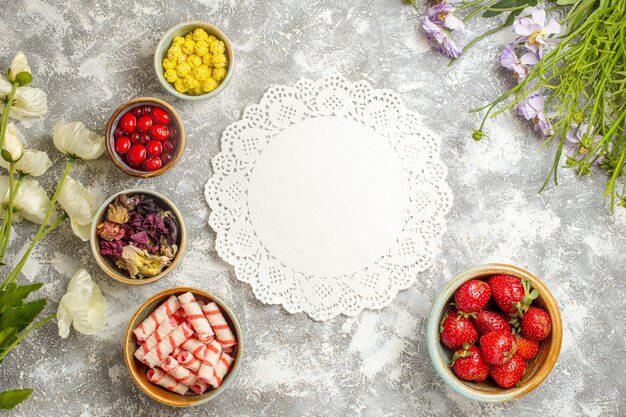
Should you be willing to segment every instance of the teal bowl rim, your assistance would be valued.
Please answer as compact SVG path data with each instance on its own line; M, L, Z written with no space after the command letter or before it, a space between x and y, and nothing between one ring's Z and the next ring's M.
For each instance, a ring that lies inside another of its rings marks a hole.
M192 292L196 296L203 298L206 297L199 293L205 293L209 295L210 300L216 302L218 305L227 315L226 320L232 323L237 339L237 350L235 355L235 359L231 368L218 388L209 390L202 394L188 395L179 395L180 397L191 401L191 403L184 405L175 405L164 402L154 397L146 392L149 397L156 401L169 406L183 408L204 404L218 397L224 391L231 386L237 375L243 359L244 349L244 341L243 332L238 318L227 303L222 299L211 292L206 290L193 287L184 286L165 289L152 295L148 299L155 298L151 304L139 307L129 322L130 326L134 317L139 313L139 309L143 310L141 315L138 316L138 322L146 318L148 314L145 314L148 310L164 300L168 293L173 291L182 293L188 291ZM128 349L126 344L128 335L132 338L130 329L127 329L127 335L124 340L124 350ZM142 391L144 390L137 382L131 372L131 378ZM154 385L156 389L163 390L168 393L164 388ZM137 362L134 356L130 359Z
M183 100L194 101L204 100L215 96L225 89L232 77L234 71L235 57L231 42L227 35L218 27L210 23L202 21L186 21L178 24L166 31L159 41L155 49L154 58L154 67L157 78L162 87L169 93L174 96ZM191 28L195 28L200 27L215 35L219 38L224 41L229 62L226 75L216 89L208 93L200 95L190 95L178 92L164 77L162 65L162 61L168 48L173 38L178 35L176 32L189 32Z
M445 356L441 353L446 348L441 345L439 338L439 329L441 320L456 290L465 282L471 279L493 274L481 275L481 271L497 269L500 273L519 277L521 271L531 275L528 271L511 265L490 263L474 267L458 275L450 281L439 294L433 303L428 321L426 334L429 357L437 373L452 390L468 399L484 402L504 402L516 399L528 393L544 380L532 387L522 386L505 390L501 393L485 393L472 389L470 383L466 383L460 380L443 360Z

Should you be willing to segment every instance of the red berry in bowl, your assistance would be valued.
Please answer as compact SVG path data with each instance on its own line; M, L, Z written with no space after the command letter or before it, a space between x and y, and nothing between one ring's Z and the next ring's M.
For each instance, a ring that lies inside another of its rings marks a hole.
M134 144L129 150L127 154L127 160L130 165L136 167L140 166L144 162L146 158L146 149L144 145L138 144Z
M140 132L148 132L153 123L153 121L151 117L147 115L145 115L140 117L137 121L137 130Z
M134 143L138 143L140 140L140 134L137 132L133 132L130 136L130 142L134 144Z
M170 138L175 141L177 139L178 139L179 132L177 126L172 125L172 126L169 127L170 131Z
M149 134L147 133L141 133L139 143L145 145L151 140L152 140Z
M165 125L169 124L170 120L170 116L168 112L158 107L154 107L151 112L151 116L154 121L159 124Z
M144 168L148 170L149 171L154 171L160 168L161 168L162 164L161 158L157 156L155 156L145 161L144 166Z
M496 303L504 313L510 314L515 313L519 310L521 301L525 294L524 288L520 279L519 278L506 275L497 275L490 277L487 281L488 285L490 286L491 292Z
M113 137L116 139L118 139L121 137L126 135L127 133L122 130L122 129L118 127L118 128L115 129L113 133Z
M473 279L462 284L458 289L455 295L455 303L457 308L461 311L466 313L477 312L483 309L487 304L491 296L491 291L489 285L484 281Z
M455 374L461 379L469 381L485 381L489 374L489 364L484 359L479 348L475 346L471 346L465 345L463 349L457 350L454 354L451 366Z
M119 123L119 127L125 132L130 133L128 134L135 132L136 128L137 119L136 118L132 113L128 112L127 111L120 119Z
M170 141L172 140L167 140L162 143L162 146L163 152L167 152L167 153L171 152L174 148L174 144Z
M131 110L131 112L134 116L138 118L143 115L144 115L143 108L142 106L137 106Z
M161 155L163 150L161 142L154 140L152 140L147 143L146 147L147 153L150 156L157 156Z
M497 384L503 388L512 388L520 381L526 368L526 364L521 356L515 353L507 363L499 366L492 366L490 372L491 376Z
M470 319L458 313L457 309L451 309L445 315L440 326L440 339L444 345L451 349L455 350L460 349L465 342L470 345L475 343L478 338L478 332L472 323Z
M520 355L524 360L530 360L534 358L537 354L539 349L539 342L530 340L519 336L515 336L515 340L517 348L516 353Z
M164 141L168 139L169 135L169 130L167 126L159 124L155 124L150 127L150 136L154 139L160 141Z
M510 332L498 330L499 331L493 331L480 337L480 345L483 356L488 363L494 365L501 365L507 362L511 358L515 351L514 344L514 337Z
M510 331L511 327L508 321L505 317L498 313L492 311L486 310L482 310L476 313L476 317L471 320L481 335L486 334L493 331L498 330Z
M143 115L150 115L152 110L152 106L148 105L144 105L142 108Z
M131 146L131 138L130 140L128 136L123 136L121 137L115 141L115 145L114 145L116 153L122 155L126 154L129 150Z
M525 313L523 317L522 316L521 327L522 335L529 340L538 341L545 339L551 333L551 320L549 314L543 309L535 307L530 307Z
M161 157L163 164L166 164L170 162L173 158L172 154L170 153L163 153L161 156Z

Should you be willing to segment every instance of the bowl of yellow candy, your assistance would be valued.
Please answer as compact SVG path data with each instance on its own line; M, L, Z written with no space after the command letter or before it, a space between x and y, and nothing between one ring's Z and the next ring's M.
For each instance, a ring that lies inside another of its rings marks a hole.
M226 35L217 27L209 23L198 21L181 22L166 32L157 45L154 58L155 71L162 86L170 93L179 98L187 100L200 100L215 96L227 86L232 74L234 56L231 44Z

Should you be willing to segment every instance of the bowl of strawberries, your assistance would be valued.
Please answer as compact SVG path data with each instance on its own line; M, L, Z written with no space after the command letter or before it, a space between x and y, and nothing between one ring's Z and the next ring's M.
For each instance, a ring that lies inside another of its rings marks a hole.
M539 279L529 272L514 266L502 264L488 264L473 268L454 278L439 295L433 304L427 330L429 356L440 377L455 391L469 399L490 402L501 402L516 399L530 392L545 380L553 368L559 355L562 337L562 326L560 314L556 301L548 289Z

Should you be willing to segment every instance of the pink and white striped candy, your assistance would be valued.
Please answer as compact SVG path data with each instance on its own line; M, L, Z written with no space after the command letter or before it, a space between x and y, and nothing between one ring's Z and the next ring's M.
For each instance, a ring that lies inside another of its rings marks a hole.
M180 354L175 357L181 365L184 366L193 372L197 373L199 370L202 363L200 359L197 358L190 352L183 350Z
M146 376L149 381L153 383L161 386L173 392L183 395L188 391L188 387L175 379L162 370L157 368L152 368L147 371Z
M206 383L210 383L213 378L214 371L217 365L222 353L222 346L216 339L209 344L207 346L207 352L205 356L202 360L202 364L198 372L198 381Z
M178 299L186 314L186 318L196 332L196 336L198 340L205 343L209 343L214 337L214 333L206 317L203 313L202 310L194 296L191 292L187 292L178 296Z
M146 354L158 344L162 340L170 334L177 328L180 323L179 319L174 316L170 316L156 328L156 329L146 340L135 352L134 355L138 360L142 361Z
M158 325L171 316L180 308L180 302L176 296L172 295L163 303L135 329L133 330L138 342L142 343L154 332Z
M206 317L215 334L215 338L220 342L223 348L229 348L237 344L237 341L219 308L215 302L211 302L202 307L202 310Z
M215 389L221 384L224 377L228 372L234 360L234 358L227 353L223 352L219 359L218 363L213 372L212 378L209 382Z
M169 355L186 340L193 335L193 331L187 322L185 322L180 325L171 333L167 337L161 341L144 356L144 361L148 366L153 367L158 364Z
M207 346L205 344L194 338L190 338L181 344L181 348L192 353L196 358L200 359L204 359L207 350Z
M165 371L173 377L179 382L188 386L192 385L196 382L197 378L196 374L187 368L183 366L172 356L167 356L163 361L160 366Z
M200 394L204 393L207 389L209 385L205 383L197 382L196 383L190 386L189 388L195 393L199 395Z

